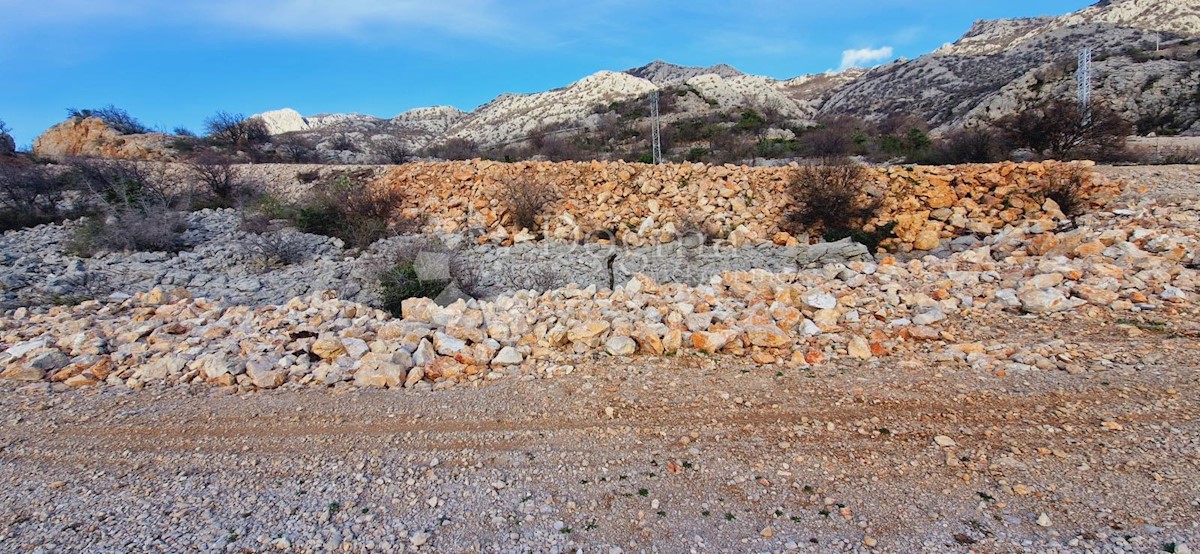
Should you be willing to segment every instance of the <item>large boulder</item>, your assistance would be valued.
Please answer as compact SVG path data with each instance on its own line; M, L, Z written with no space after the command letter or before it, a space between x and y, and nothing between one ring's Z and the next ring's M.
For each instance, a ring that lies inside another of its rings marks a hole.
M103 120L95 117L72 118L54 126L35 139L33 153L38 156L57 159L76 157L90 157L162 161L172 160L175 156L175 152L170 146L171 136L159 133L123 135L108 127Z

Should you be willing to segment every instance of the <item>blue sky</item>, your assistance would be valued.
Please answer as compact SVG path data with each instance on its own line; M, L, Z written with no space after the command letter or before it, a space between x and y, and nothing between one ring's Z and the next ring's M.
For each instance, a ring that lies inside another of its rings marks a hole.
M533 92L559 87L602 69L622 70L658 59L685 65L730 64L746 72L782 78L835 69L850 61L868 65L926 53L961 36L974 20L1068 13L1092 3L1085 0L1018 0L967 2L960 0L719 1L583 0L0 0L0 118L10 124L19 145L28 145L37 134L64 118L67 107L85 108L116 104L152 126L201 128L204 118L218 110L249 114L289 106L305 114L355 112L388 117L415 107L450 104L468 111L504 92Z

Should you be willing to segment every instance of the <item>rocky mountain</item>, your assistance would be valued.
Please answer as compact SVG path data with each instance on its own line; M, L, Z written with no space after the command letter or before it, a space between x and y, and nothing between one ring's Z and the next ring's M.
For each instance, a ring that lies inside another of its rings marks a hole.
M677 158L685 152L727 147L729 130L744 131L739 141L786 140L822 119L846 115L878 122L895 114L925 120L936 133L1010 114L1050 97L1072 94L1076 55L1084 46L1093 49L1095 96L1111 105L1142 132L1200 134L1200 0L1106 0L1067 15L976 22L960 39L929 54L872 68L803 76L785 80L746 74L731 66L688 67L657 61L622 72L601 71L559 89L526 94L504 94L468 113L448 106L415 109L391 118L354 114L303 115L289 108L258 114L273 135L315 147L323 160L371 164L400 149L413 153L458 144L460 153L495 153L515 145L529 145L548 137L583 148L572 153L561 148L560 156L636 157L645 151L649 127L647 95L662 90L664 120ZM541 155L537 151L505 152L505 156Z
M1065 16L977 22L961 39L928 55L871 69L855 80L837 88L821 106L818 115L849 115L878 120L893 114L910 114L923 118L942 130L1002 116L1045 98L1071 93L1078 52L1085 47L1093 48L1095 96L1109 102L1129 120L1137 122L1140 132L1199 132L1196 90L1200 82L1200 55L1193 40L1200 35L1200 0L1107 0Z
M725 64L719 64L707 67L690 67L671 64L660 60L656 60L644 66L627 70L624 72L636 77L647 80L661 87L683 83L695 77L703 75L715 75L726 78L743 77L745 74L733 67Z
M585 128L595 107L648 94L657 89L655 83L624 73L601 71L563 88L535 94L505 94L480 107L448 130L446 137L452 139L465 139L481 145L495 145L527 138L538 128L569 126Z

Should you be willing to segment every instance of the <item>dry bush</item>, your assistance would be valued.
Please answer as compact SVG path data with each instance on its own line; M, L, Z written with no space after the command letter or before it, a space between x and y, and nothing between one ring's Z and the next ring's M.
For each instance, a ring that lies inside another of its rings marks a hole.
M208 133L208 139L215 145L236 150L247 150L253 145L265 143L270 140L270 134L264 121L260 118L248 118L241 114L236 114L220 111L205 120L205 126Z
M1052 99L997 120L994 125L998 132L1005 134L1009 142L1016 148L1028 148L1039 155L1061 160L1085 158L1095 159L1110 156L1124 149L1127 137L1133 133L1133 125L1126 121L1106 103L1098 101L1092 104L1087 112L1074 100Z
M412 152L399 140L392 138L388 138L372 143L372 151L375 156L381 163L390 164L403 164L409 162L412 156Z
M247 189L238 169L229 158L223 156L210 154L202 156L187 164L188 173L201 187L204 193L212 197L218 204L228 207L234 206Z
M82 119L92 117L99 118L111 129L122 135L135 134L143 134L153 132L150 128L143 124L125 110L110 104L104 107L95 109L82 109L68 108L68 117Z
M557 191L548 186L526 181L510 181L504 185L502 191L503 199L510 217L510 221L518 230L525 229L535 233L539 230L538 218L543 212L547 206L558 199Z
M448 248L440 241L423 238L405 244L393 253L384 267L376 270L380 307L398 317L402 315L401 305L404 299L416 297L436 299L452 287L470 297L477 297L481 294L479 270L469 261L464 252Z
M154 206L138 209L117 208L107 211L105 215L89 217L76 231L67 251L79 256L93 256L100 252L133 251L176 252L182 249L181 235L186 229L186 223L181 213L162 206Z
M310 245L300 234L283 232L263 232L249 235L242 242L245 251L259 268L263 270L287 266L303 262L312 257Z
M165 169L160 165L118 160L74 160L70 163L75 177L93 196L100 209L100 214L92 217L76 231L71 250L79 255L92 255L101 251L177 251L182 248L181 235L186 229L186 223L181 213L175 209L175 204L181 200L171 193L172 185L165 175Z
M422 226L424 221L402 217L400 212L406 198L398 188L374 186L369 182L368 173L342 173L332 177L331 181L316 186L308 198L299 204L277 205L271 208L268 215L289 219L300 231L339 238L349 247L364 248L383 238L397 234L417 232Z
M679 241L683 242L685 246L699 246L711 244L721 236L720 229L716 224L703 221L690 211L679 210L677 214L678 222L676 226L676 235Z
M842 233L859 228L876 214L880 206L880 201L868 197L865 191L867 176L863 167L843 159L829 159L818 165L803 165L789 185L789 193L796 207L785 215L785 227L796 233L817 227L823 228L828 233Z
M70 177L42 166L20 166L0 165L0 232L34 226L57 221L70 216L62 210L61 206L64 195L71 187Z
M509 267L510 271L503 279L509 290L532 290L540 293L560 288L568 284L566 275L558 268L546 265L532 265L521 267Z
M930 160L921 160L939 164L992 163L1005 160L1010 149L1001 134L990 128L984 127L976 127L968 129L957 129L948 133L936 142Z
M1061 212L1071 220L1087 211L1088 203L1084 195L1084 187L1085 176L1081 169L1074 167L1067 168L1061 167L1052 169L1047 173L1046 178L1045 198L1052 200L1058 205Z

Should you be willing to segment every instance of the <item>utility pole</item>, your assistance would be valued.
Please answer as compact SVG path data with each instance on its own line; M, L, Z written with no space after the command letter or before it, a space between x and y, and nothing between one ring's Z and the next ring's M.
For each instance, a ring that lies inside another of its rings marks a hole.
M655 165L662 163L661 133L660 126L659 92L655 91L650 94L651 107L652 129L652 160Z
M1079 108L1085 124L1090 122L1091 114L1092 80L1092 48L1086 47L1081 50L1076 75Z

